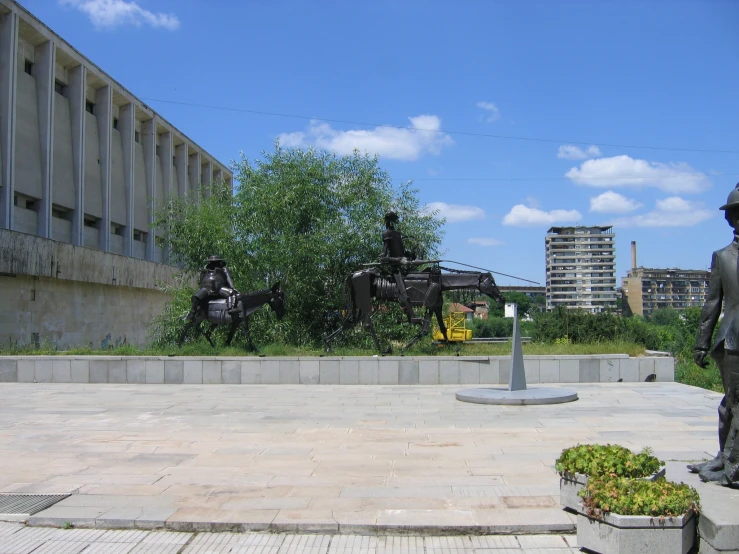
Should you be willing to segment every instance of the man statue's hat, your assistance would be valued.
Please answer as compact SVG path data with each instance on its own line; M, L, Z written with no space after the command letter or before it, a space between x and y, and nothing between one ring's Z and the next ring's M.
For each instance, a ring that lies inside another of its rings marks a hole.
M217 255L213 255L208 257L207 262L209 264L216 262L219 262L224 263L224 259Z
M730 193L727 199L727 203L719 208L721 210L726 210L731 208L735 208L739 207L739 182L734 189Z

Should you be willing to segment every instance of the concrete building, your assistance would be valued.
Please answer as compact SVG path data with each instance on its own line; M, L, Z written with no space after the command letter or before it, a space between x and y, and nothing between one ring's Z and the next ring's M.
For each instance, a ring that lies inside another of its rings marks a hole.
M617 300L615 268L615 234L612 227L595 227L575 226L573 227L553 227L549 229L545 241L546 263L546 309L551 310L559 306L596 313L616 306Z
M155 205L172 195L190 195L197 200L216 179L232 185L232 174L226 167L127 90L16 2L0 0L0 222L2 251L0 285L6 297L0 323L0 339L28 343L31 335L45 337L44 323L34 320L34 305L48 285L60 299L70 293L85 294L86 271L70 271L77 260L90 259L126 274L134 265L142 275L172 275L171 270L143 269L148 264L166 263L164 246L152 227ZM55 323L48 339L67 344L63 337L70 333L84 343L97 341L97 337L78 335L82 320L74 313ZM136 286L153 291L154 283L133 279L127 286L111 276L104 278L105 286L122 286L132 289L121 293L122 302L135 303L145 295ZM98 250L102 257L86 256L43 242L53 241L79 248ZM68 257L38 260L38 251ZM167 297L155 290L159 310ZM30 325L18 330L17 320L28 320ZM47 277L47 268L53 266L59 269ZM68 299L60 305L70 307L75 303ZM128 337L141 334L131 328ZM18 248L33 248L37 251L22 251ZM34 239L14 236L22 233ZM9 291L26 291L19 295ZM59 282L46 283L48 278Z
M625 312L636 315L649 316L655 309L668 308L680 311L690 307L702 307L706 300L709 285L710 271L702 270L685 270L676 268L662 269L637 267L636 258L636 243L632 241L632 267L627 273L627 277L622 278L622 287Z

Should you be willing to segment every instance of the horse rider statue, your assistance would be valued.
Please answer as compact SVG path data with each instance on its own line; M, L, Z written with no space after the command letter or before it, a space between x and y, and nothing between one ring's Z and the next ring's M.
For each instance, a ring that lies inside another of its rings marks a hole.
M227 299L231 316L238 317L238 309L236 308L238 291L236 290L224 259L216 255L209 256L204 267L201 271L199 283L199 289L192 297L192 304L191 309L184 320L189 322L193 320L197 311L200 310L207 312L208 306L208 302L212 299L223 298Z
M415 264L413 264L414 256L412 252L405 250L402 233L394 227L400 221L397 212L390 211L384 215L385 229L382 234L383 250L380 260L381 264L386 264L398 288L398 300L408 319L409 323L420 323L422 319L416 317L407 294L404 278Z

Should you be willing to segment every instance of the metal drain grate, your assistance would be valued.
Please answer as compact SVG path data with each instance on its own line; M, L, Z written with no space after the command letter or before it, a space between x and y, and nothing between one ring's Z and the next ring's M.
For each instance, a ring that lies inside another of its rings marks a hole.
M59 494L55 495L45 494L10 494L0 493L0 516L29 516L37 513L72 495L69 494Z

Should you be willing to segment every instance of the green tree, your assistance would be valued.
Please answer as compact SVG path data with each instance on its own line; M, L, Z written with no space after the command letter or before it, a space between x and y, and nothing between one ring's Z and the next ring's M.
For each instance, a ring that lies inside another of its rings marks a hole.
M240 186L233 196L218 194L199 204L174 200L163 210L160 224L171 244L173 258L187 270L197 270L207 255L217 253L227 258L237 287L244 292L264 288L279 281L286 294L287 310L285 319L278 325L262 321L266 317L259 311L252 327L258 340L303 345L319 342L323 335L337 324L336 316L345 303L345 282L348 275L366 263L377 259L382 249L383 214L392 209L399 214L401 231L407 236L406 247L415 251L418 257L435 257L442 235L443 221L422 210L416 191L409 182L394 185L388 173L380 168L377 158L355 154L341 157L323 151L286 149L277 145L272 152L264 152L261 159L252 162L242 156L232 167Z
M654 310L649 318L650 321L658 325L667 325L671 326L675 325L679 325L680 317L680 313L672 308L661 308Z
M516 291L509 291L505 293L505 299L506 303L514 303L518 305L518 314L520 318L530 315L532 306L532 302L530 297L524 293ZM504 307L499 305L495 302L489 302L489 317L504 317Z

